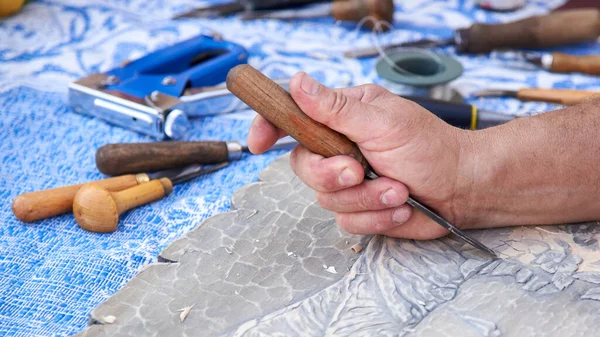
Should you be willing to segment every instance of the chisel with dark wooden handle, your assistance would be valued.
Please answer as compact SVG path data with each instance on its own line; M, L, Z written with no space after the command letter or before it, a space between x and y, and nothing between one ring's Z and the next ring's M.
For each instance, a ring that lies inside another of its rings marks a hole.
M308 149L325 157L330 157L338 155L347 155L353 157L365 168L366 176L371 179L377 179L377 175L372 169L356 144L351 141L345 136L312 119L303 112L294 101L290 94L267 77L249 65L239 65L230 70L226 81L228 89L241 100L274 125L287 133ZM409 196L407 203L418 210L465 242L495 257L495 253L483 244L470 237L434 212L430 208Z
M588 8L558 11L545 15L536 16L512 22L500 24L488 24L476 23L467 28L457 30L451 38L439 40L428 39L381 46L384 51L400 47L420 47L425 48L449 45L455 45L457 52L474 54L490 52L499 49L528 48L544 48L596 40L600 34L600 10ZM373 47L347 50L344 56L357 58L375 56L379 54L378 49Z
M96 165L100 172L109 175L119 175L140 172L152 172L167 169L178 168L193 164L211 164L239 160L244 152L249 152L247 147L236 141L206 141L202 142L161 142L139 143L122 143L108 144L99 148L96 153ZM292 139L281 139L271 150L291 149L296 145L296 141Z

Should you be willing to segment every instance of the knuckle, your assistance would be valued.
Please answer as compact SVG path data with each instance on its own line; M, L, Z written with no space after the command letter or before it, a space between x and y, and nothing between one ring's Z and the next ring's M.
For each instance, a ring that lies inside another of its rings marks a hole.
M335 212L334 215L336 221L341 228L345 231L351 234L358 234L358 232L354 229L352 225L350 216L346 214L337 212Z
M348 102L349 102L347 96L339 92L333 91L331 91L329 95L329 112L330 110L332 116L337 116L343 113L347 108Z
M373 206L373 201L371 196L365 188L362 188L358 190L356 200L357 206L362 210L370 210Z

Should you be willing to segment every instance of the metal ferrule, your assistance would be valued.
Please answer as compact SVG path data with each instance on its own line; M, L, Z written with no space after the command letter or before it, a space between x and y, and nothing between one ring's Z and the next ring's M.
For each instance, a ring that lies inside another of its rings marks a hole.
M148 175L144 173L140 173L142 174L137 174L136 173L135 178L138 184L140 184L145 183L150 181L150 179Z
M243 149L242 145L238 142L226 142L226 144L228 152L228 160L231 161L238 160L240 159L242 155Z
M549 53L548 53L541 55L541 66L545 69L550 69L552 65L553 61L553 55Z

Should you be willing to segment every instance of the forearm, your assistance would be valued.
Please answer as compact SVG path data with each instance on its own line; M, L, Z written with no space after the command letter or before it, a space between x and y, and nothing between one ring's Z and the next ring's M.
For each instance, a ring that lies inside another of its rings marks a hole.
M501 126L467 134L465 147L469 148L462 162L466 176L460 179L465 183L461 193L463 197L457 207L465 212L461 221L465 227L475 228L535 224L554 224L600 220L600 135L600 100L596 100L532 117L522 118Z

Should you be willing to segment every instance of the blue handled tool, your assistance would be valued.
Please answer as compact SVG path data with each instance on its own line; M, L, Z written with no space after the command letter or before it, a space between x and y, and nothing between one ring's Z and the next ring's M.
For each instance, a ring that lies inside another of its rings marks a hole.
M196 111L200 108L197 101L210 97L222 95L222 92L209 92L202 94L187 96L184 100L180 99L189 88L210 87L224 82L228 71L235 66L247 62L247 52L242 46L222 40L218 37L201 35L152 53L104 73L94 73L69 84L69 104L77 112L104 119L112 123L158 138L184 138L189 123L186 116L214 113L214 111Z

